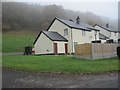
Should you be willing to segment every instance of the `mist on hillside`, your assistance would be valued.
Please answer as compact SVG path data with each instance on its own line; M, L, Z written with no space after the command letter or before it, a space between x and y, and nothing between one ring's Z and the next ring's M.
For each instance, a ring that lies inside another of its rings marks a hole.
M3 2L2 5L2 19L3 31L7 32L8 31L15 31L26 30L30 30L36 32L43 30L46 30L54 18L56 17L69 20L70 19L75 20L77 16L79 16L81 21L91 25L94 26L96 24L103 25L105 26L108 21L109 25L109 26L115 30L117 30L117 20L112 21L110 20L106 17L102 17L94 14L90 12L86 12L84 13L80 11L76 11L78 12L72 10L64 9L63 6L53 5L45 5L45 6L38 4L32 4L12 2Z

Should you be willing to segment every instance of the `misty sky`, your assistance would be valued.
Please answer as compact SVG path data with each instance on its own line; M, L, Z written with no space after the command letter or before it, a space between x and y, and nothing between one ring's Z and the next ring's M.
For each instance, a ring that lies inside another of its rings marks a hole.
M76 11L86 12L88 12L86 11L91 12L97 15L109 18L109 19L114 20L118 19L118 3L116 2L78 2L80 3L76 2L43 2L39 4L43 5L47 5L52 4L61 5L64 7L62 8L69 9Z
M108 18L111 20L117 20L118 18L118 2L113 0L110 2L104 2L105 1L107 0L104 0L103 2L73 2L75 0L72 0L72 2L55 2L56 1L52 2L53 1L49 2L44 2L46 1L42 2L38 1L40 0L35 0L35 2L33 2L33 0L29 0L29 2L31 1L31 3L39 3L41 5L50 5L51 4L62 5L64 9L70 9L75 11L88 12L86 11L90 12L94 13L94 14ZM18 1L23 2L21 1L27 2L28 0L15 0L13 1Z

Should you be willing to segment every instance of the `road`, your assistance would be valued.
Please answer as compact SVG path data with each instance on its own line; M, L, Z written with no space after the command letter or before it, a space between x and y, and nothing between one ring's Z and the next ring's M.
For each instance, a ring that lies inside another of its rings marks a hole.
M2 80L3 80L2 82L3 88L118 88L118 74L116 73L97 75L88 75L84 76L76 75L49 75L37 74L33 74L20 72L16 72L10 71L3 69L3 76Z

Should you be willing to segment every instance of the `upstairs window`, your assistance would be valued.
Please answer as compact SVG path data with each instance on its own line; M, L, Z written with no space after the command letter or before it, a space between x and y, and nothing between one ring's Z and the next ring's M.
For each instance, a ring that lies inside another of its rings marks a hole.
M85 30L82 30L82 36L85 36Z
M67 36L68 34L68 29L64 29L64 36Z
M94 34L97 35L97 31L95 31Z

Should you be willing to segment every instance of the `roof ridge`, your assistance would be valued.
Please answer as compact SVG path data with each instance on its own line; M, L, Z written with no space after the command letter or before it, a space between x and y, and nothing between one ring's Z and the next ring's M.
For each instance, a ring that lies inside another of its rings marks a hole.
M112 30L115 28L109 28L103 25L96 24L95 23L94 28L96 25L105 29L109 31L110 32L119 32L119 31L115 29L116 30Z
M65 19L57 18L57 17L55 19L57 19L59 21L63 23L69 27L71 28L83 29L88 31L91 31L91 30L98 30L91 25L90 24L83 22L82 21L80 22L81 24L77 24L74 22ZM99 31L99 30L98 31Z

